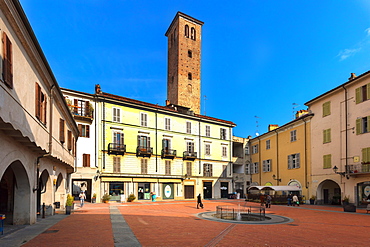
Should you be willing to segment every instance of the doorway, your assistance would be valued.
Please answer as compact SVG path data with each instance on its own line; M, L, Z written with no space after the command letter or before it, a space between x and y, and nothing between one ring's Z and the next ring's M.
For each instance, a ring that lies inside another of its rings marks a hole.
M138 183L138 200L150 200L150 183Z
M203 182L203 191L204 199L208 199L212 198L212 182Z
M228 191L229 191L228 187L229 183L227 182L221 182L221 188L220 186L221 194L221 198L228 198Z

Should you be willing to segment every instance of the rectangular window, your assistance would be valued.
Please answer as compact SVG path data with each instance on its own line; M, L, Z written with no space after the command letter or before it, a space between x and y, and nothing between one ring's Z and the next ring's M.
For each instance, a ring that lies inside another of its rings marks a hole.
M165 118L165 130L171 130L171 119L169 118Z
M211 145L209 144L205 144L205 155L210 155L211 153Z
M270 149L270 140L266 140L266 150Z
M227 147L226 146L222 146L222 157L227 157Z
M369 133L370 131L370 116L365 117L356 119L356 133L357 135L365 133Z
M138 144L139 148L146 149L150 148L150 137L146 136L138 136Z
M290 132L290 138L291 136L290 141L293 142L297 140L297 135L296 137L297 130L294 130Z
M251 174L250 164L246 164L245 167L245 174L247 175Z
M252 164L251 174L258 174L259 172L259 164L260 163L256 162Z
M212 169L212 164L203 164L203 176L206 177L212 177L213 174Z
M83 154L83 167L90 167L90 154Z
M121 113L120 115L121 110L118 108L113 108L113 122L120 122L120 117Z
M171 161L167 160L165 162L165 175L171 175Z
M191 134L191 122L186 122L186 132L187 134Z
M293 169L300 168L300 154L298 153L296 154L294 154L288 155L288 169Z
M323 117L327 116L331 114L331 102L329 101L327 102L325 102L322 106L323 115L322 115Z
M120 173L121 171L121 157L113 157L113 173Z
M67 132L67 148L70 152L72 149L72 133L69 129Z
M118 145L123 145L124 143L124 134L121 132L117 131L113 131L113 143L116 144L117 144L117 148L119 148Z
M12 44L5 32L3 32L2 43L3 41L3 78L4 82L9 88L13 88L13 68L12 62L13 64L12 57Z
M205 126L206 133L206 137L210 137L210 126L206 125L208 126Z
M331 154L327 154L329 155L323 155L323 167L324 169L328 169L332 167L331 164Z
M147 114L145 113L141 113L141 126L146 127L147 127Z
M220 131L220 139L225 140L227 139L227 130L223 128L221 128Z
M78 124L79 133L79 137L84 137L89 138L90 126L88 125Z
M272 160L270 159L268 160L264 160L263 163L263 172L270 172L272 171L272 167L271 166Z
M258 153L258 144L254 145L252 147L252 154L254 154Z
M355 93L356 100L356 104L360 103L369 99L370 99L370 83L367 84L362 86L363 87L356 88Z
M148 160L146 159L141 159L141 174L148 174Z
M194 153L194 142L187 142L186 144L187 148L186 151L190 153Z
M186 162L186 169L188 178L190 176L192 176L192 163L190 162Z
M325 129L327 130L323 130L323 143L330 143L331 141L331 129Z
M171 151L171 139L163 139L162 142L162 147L167 153L170 149Z
M64 119L60 119L59 130L59 139L61 143L64 143L65 141L65 121Z
M247 144L245 147L245 154L248 155L250 154L249 146Z
M91 113L92 113L90 109L90 105L89 101L80 100L78 99L74 99L74 113L75 115L91 117Z
M35 94L36 92L35 99L35 104L36 114L36 118L44 124L46 124L47 103L47 99L45 94L43 93L42 92L41 88L37 82L35 85Z

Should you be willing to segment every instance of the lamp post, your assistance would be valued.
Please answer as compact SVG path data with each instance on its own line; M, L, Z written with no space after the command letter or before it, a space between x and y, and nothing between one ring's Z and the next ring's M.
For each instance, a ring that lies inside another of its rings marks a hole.
M281 178L276 178L276 175L273 175L272 177L273 179L279 181L277 182L281 182Z
M339 174L344 177L345 177L345 172L338 172L338 168L339 167L335 166L334 165L333 170L335 173L335 174Z

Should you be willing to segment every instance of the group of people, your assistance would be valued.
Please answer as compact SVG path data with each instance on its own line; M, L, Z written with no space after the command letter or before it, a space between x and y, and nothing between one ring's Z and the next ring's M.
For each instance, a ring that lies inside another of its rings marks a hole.
M297 206L295 205L299 206L299 199L297 195L295 193L294 195L290 194L289 194L287 198L288 202L288 206Z

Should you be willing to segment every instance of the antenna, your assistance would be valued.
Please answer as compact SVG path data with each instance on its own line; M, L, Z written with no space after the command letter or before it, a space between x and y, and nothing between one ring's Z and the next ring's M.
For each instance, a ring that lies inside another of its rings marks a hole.
M202 96L204 97L204 115L206 115L206 104L207 96L206 95Z
M295 108L299 107L300 106L296 103L292 103L292 107L293 117L293 121L295 118Z
M258 119L261 118L257 116L253 116L256 118L256 131L255 135L258 136L259 136L259 132L258 127L259 129L259 124Z

